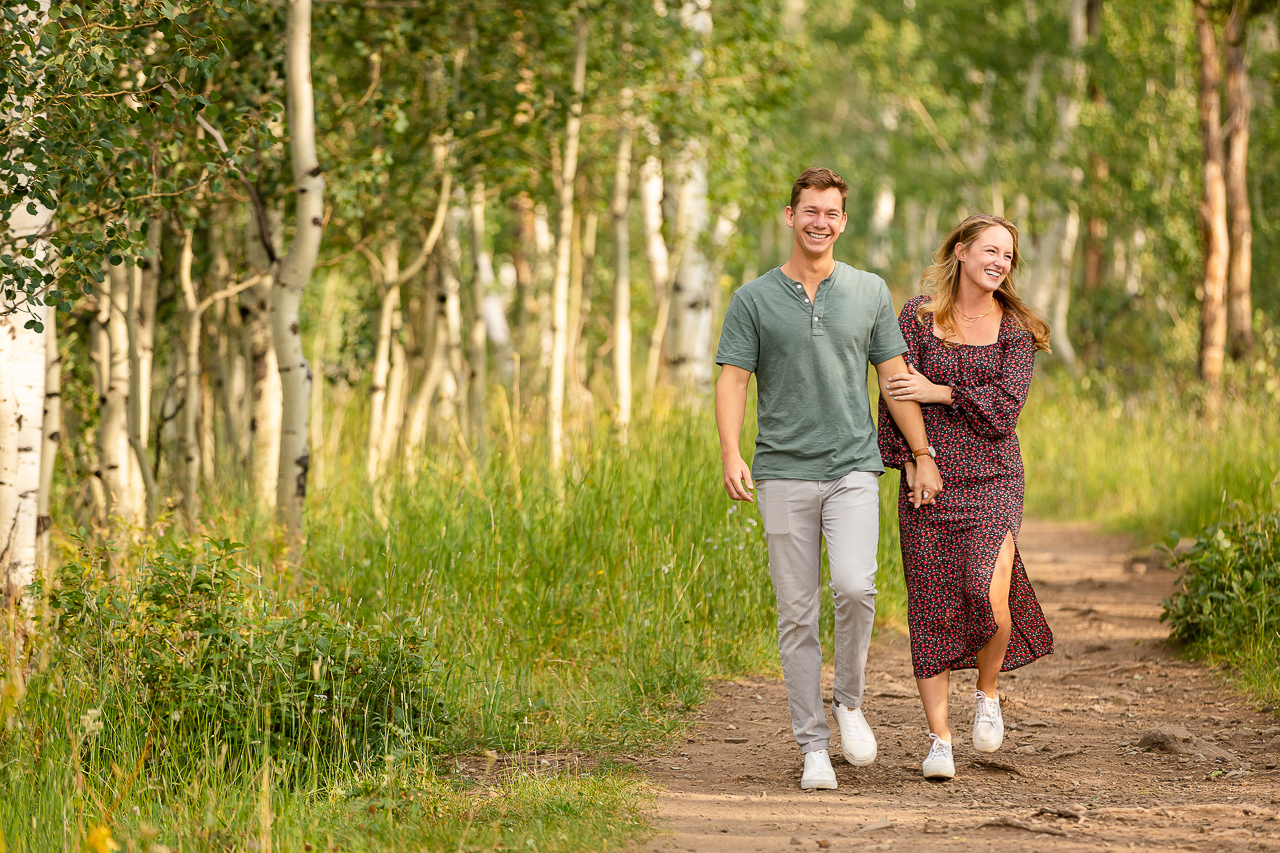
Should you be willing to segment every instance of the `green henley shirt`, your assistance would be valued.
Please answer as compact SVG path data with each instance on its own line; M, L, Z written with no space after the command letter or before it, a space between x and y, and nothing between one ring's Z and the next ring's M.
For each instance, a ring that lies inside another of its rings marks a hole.
M887 286L880 277L837 261L832 275L820 282L812 305L803 287L776 268L735 291L726 314L716 356L717 365L730 364L756 374L758 402L758 433L752 467L753 479L835 480L854 470L883 472L867 387L868 363L876 365L907 351Z

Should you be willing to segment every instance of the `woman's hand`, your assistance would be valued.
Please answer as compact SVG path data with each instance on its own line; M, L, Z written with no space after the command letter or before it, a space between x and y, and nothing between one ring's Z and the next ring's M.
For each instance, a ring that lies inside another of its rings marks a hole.
M892 399L899 400L913 401L919 404L939 404L950 405L952 401L951 387L944 385L936 385L908 363L908 372L891 375L885 384L885 391Z

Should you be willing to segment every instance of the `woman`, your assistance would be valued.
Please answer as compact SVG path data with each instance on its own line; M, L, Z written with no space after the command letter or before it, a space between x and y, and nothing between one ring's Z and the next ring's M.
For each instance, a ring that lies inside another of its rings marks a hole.
M1052 636L1030 585L1016 547L1024 492L1023 466L1014 426L1027 395L1036 350L1048 350L1049 326L1019 299L1013 284L1019 260L1016 226L1003 218L980 214L965 219L948 236L921 278L922 295L907 301L898 319L908 346L908 372L889 377L884 393L921 404L932 447L914 451L935 455L946 489L933 503L912 507L909 488L900 488L899 515L913 666L930 731L931 747L922 765L925 778L948 779L955 775L948 718L949 673L955 669L978 667L973 743L978 752L996 752L1004 737L997 687L998 672L1018 668L1052 651ZM914 482L914 457L890 418L882 398L879 433L884 464L902 469L906 484Z

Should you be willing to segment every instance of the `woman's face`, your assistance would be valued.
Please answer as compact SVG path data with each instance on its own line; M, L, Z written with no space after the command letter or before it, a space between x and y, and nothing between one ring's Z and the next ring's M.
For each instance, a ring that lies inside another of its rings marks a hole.
M1013 235L1002 225L992 225L979 234L968 246L957 244L954 251L960 263L961 283L967 282L989 293L994 293L1007 278L1012 267L1014 256Z

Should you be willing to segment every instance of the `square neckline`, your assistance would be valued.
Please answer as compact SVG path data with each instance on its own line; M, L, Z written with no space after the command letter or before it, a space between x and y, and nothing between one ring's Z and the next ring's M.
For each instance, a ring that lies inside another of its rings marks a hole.
M927 330L928 336L944 346L957 347L967 347L977 349L987 348L996 346L1000 343L1005 331L1005 326L1010 312L1001 305L1002 312L996 340L988 344L973 344L961 342L948 343L946 339L939 337L934 330L935 323L931 322Z

